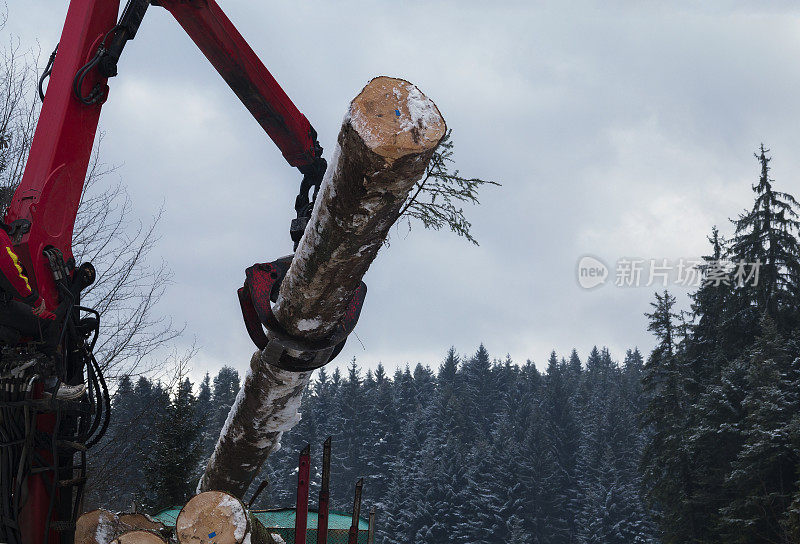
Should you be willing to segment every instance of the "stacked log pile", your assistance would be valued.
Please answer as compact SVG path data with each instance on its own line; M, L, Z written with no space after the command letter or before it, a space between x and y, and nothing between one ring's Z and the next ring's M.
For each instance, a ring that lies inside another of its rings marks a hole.
M117 514L101 509L85 513L78 519L75 544L165 544L172 542L185 544L280 544L258 520L250 514L240 500L224 492L210 491L195 495L181 510L173 527L167 528L161 522L143 514Z
M74 544L108 544L112 542L119 542L119 544L165 544L168 533L164 525L160 522L144 514L136 513L115 513L102 509L97 509L84 514L77 520Z

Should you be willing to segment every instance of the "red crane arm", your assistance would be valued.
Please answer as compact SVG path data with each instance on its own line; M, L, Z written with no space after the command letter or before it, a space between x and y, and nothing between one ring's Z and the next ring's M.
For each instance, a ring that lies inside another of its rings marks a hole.
M289 164L296 167L310 165L320 152L315 148L316 134L310 123L297 108L214 0L197 0L189 2L182 0L160 0L156 2L171 13L278 147Z
M6 213L5 223L25 222L27 227L13 232L15 252L24 267L31 285L44 299L49 308L57 307L59 295L45 251L50 248L60 250L65 261L71 261L73 229L95 138L102 105L108 95L107 77L116 75L117 61L126 41L133 38L148 6L147 0L130 0L118 24L119 0L70 0L67 14L47 90L23 176ZM302 187L321 175L324 165L314 129L291 101L214 0L161 0L160 4L171 12L279 148L290 165L298 167L305 175ZM28 479L28 497L19 521L24 543L59 542L58 533L51 527L49 535L45 535L50 502L49 485L43 475L35 474ZM37 416L37 428L52 434L54 420L50 413ZM55 511L70 511L71 495L57 491ZM48 452L41 451L43 458L51 460Z
M49 83L23 176L7 211L5 220L8 224L19 219L30 221L30 231L16 241L16 252L25 267L31 282L50 307L55 307L58 296L48 263L42 252L48 246L57 247L68 260L72 255L72 234L100 114L100 105L86 106L73 95L72 87L76 72L93 57L104 35L116 24L120 0L73 0L70 4ZM91 89L96 83L105 86L106 80L96 71L91 71L84 80L84 89Z
M73 90L76 74L94 58L100 46L114 41L120 0L71 0L47 91L23 177L14 195L5 219L8 224L21 218L31 222L30 230L16 242L16 250L34 285L50 307L56 306L58 295L43 250L51 246L59 249L67 260L72 256L72 234L102 105L108 93L107 81L97 68L89 69L79 88L83 96L89 96L96 87L103 97L94 104L87 104L78 99ZM313 127L297 108L214 0L161 0L157 3L170 11L278 147L289 164L305 172L321 154Z

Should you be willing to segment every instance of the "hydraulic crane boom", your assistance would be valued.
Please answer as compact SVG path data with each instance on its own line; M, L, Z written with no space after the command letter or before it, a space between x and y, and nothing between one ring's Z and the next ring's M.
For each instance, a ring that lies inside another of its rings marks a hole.
M51 308L57 303L57 294L43 250L50 245L60 250L67 261L72 257L72 232L102 105L108 96L107 76L116 75L116 57L127 40L133 37L147 7L147 0L132 0L120 23L116 26L120 0L71 0L68 12L24 175L6 215L7 224L22 219L30 222L29 231L20 235L17 250L34 284ZM307 174L322 156L313 127L293 103L214 0L160 0L159 4L171 12L278 147L289 164ZM89 69L81 81L75 76L98 55L100 47L111 52L109 60L98 59L97 69ZM95 95L93 103L86 104L75 95L76 85L83 98Z
M17 253L31 282L51 309L67 296L74 304L67 316L66 339L62 341L63 381L83 381L83 369L94 361L89 343L75 334L78 311L81 290L93 281L93 269L88 265L76 267L72 249L73 231L102 106L109 96L108 78L117 75L117 62L127 41L133 39L150 4L165 7L181 25L282 152L289 165L299 168L304 176L297 202L298 218L292 225L292 236L298 240L305 225L301 210L309 211L307 191L318 186L326 165L313 127L300 112L214 0L130 0L118 22L120 0L71 0L23 177L4 218L12 228L11 235ZM27 499L17 522L23 543L71 542L69 522L63 520L71 511L79 493L56 488L58 473L72 471L72 453L54 455L50 451L38 450L39 457L55 467L53 475L31 474L27 479ZM36 418L39 431L53 435L55 416L43 413ZM71 434L60 438L72 441Z
M158 4L169 10L178 22L224 79L257 121L271 137L289 164L302 169L312 164L322 153L318 146L316 133L307 119L296 107L214 0L203 2L187 2L180 0L159 0Z

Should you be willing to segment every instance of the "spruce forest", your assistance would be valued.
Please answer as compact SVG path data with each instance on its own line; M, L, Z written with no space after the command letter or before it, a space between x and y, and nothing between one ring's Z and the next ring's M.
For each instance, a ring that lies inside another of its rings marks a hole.
M364 477L364 509L377 508L378 543L607 543L800 543L800 255L798 203L770 178L769 151L762 146L756 156L761 173L754 175L754 199L727 225L711 228L703 267L707 281L689 295L658 292L642 320L657 342L650 354L633 347L624 354L613 354L599 345L587 354L553 352L547 362L514 361L480 347L465 355L451 348L441 360L388 372L382 365L365 370L354 360L346 371L320 369L303 400L301 422L283 437L282 448L271 457L249 492L266 479L269 483L254 507L293 506L295 495L297 453L309 442L312 446L312 482L319 483L319 457L324 439L333 435L332 509L349 510L355 481ZM169 383L142 376L123 376L114 395L112 426L93 458L88 506L125 509L134 503L151 512L188 500L240 387L240 377L234 368L226 367L194 385L182 374ZM709 271L720 263L759 263L758 282L711 279ZM312 487L312 509L318 488Z

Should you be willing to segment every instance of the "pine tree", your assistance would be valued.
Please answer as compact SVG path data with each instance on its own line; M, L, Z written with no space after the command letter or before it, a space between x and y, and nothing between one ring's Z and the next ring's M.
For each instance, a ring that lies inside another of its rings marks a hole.
M112 416L108 430L102 440L92 451L93 455L88 456L88 481L85 491L84 500L90 507L108 504L108 508L122 508L129 507L137 490L137 479L142 467L126 461L132 457L142 458L139 444L129 438L131 432L138 427L136 411L136 399L134 385L130 376L125 375L120 378L112 399ZM110 488L109 482L115 482L116 496L107 498L103 496L103 491Z
M201 454L196 473L197 478L201 477L206 464L212 453L218 436L211 430L212 424L213 408L210 375L206 373L200 385L196 401L195 414L196 424L200 430L201 438Z
M491 436L491 422L494 417L495 406L491 394L494 386L492 372L492 366L489 353L481 343L474 356L469 359L464 366L462 372L464 384L464 399L467 422L469 428L468 432L484 437Z
M575 542L577 530L576 523L576 514L578 493L577 470L578 455L581 433L574 396L580 377L573 374L574 368L560 363L554 350L550 356L545 377L545 393L543 399L544 416L548 441L557 471L554 475L557 494L552 497L552 509L549 513L551 527L558 540L564 542Z
M718 380L721 370L727 362L739 355L742 343L747 336L753 314L751 306L744 298L734 296L734 285L709 280L707 274L723 260L726 243L715 226L708 240L711 244L711 253L703 257L703 263L700 267L703 277L703 281L695 293L690 295L692 320L690 341L686 343L686 361L690 365L695 384L693 393L699 393L705 385Z
M385 542L393 544L398 543L415 542L419 531L426 527L426 519L430 514L425 503L428 474L425 469L425 452L431 424L430 415L419 406L402 431L401 443L392 472L392 481L390 485L388 506L389 510L387 522L391 531ZM400 379L405 380L406 373L400 373Z
M501 370L506 377L504 381L514 377L513 381L509 381L497 391L500 404L492 444L492 457L496 460L495 479L492 483L494 493L498 498L498 504L495 510L499 518L496 539L505 541L512 539L514 528L512 521L516 519L523 521L525 513L526 496L530 491L520 477L522 461L528 454L524 437L519 431L529 425L533 410L534 395L526 386L525 382L519 378L520 371L518 366L512 364L508 356Z
M121 412L127 412L125 419L128 423L119 427L115 439L127 444L127 454L124 458L124 467L114 476L131 482L130 496L124 498L124 507L129 508L132 501L139 505L153 504L154 494L147 481L147 469L151 466L154 453L158 441L157 430L166 413L169 402L168 395L161 384L140 376L130 395L130 402L125 402L125 408L119 407ZM122 392L119 398L122 405Z
M334 459L338 461L339 469L336 475L348 491L356 480L364 474L362 463L362 454L364 443L363 431L364 427L361 422L364 400L360 371L354 357L348 369L348 376L341 387L338 402L340 407L339 414L341 418L341 424L338 432L334 437Z
M456 353L455 348L451 346L444 361L440 367L437 379L438 383L437 401L440 417L451 434L458 440L466 440L469 432L463 389L463 376L459 370L460 358Z
M399 443L399 429L392 391L392 385L385 371L383 365L379 364L375 373L375 387L374 396L371 401L374 407L371 413L371 419L367 427L367 440L371 442L366 459L367 470L370 475L370 482L371 492L378 508L385 510L383 502L386 498L390 483L391 469Z
M502 499L498 493L497 484L498 480L503 480L499 468L501 464L497 449L492 447L488 442L481 440L473 446L470 456L466 459L470 468L467 473L466 494L467 499L466 510L468 516L456 530L455 534L458 542L469 542L473 544L491 544L504 537L505 521L499 517Z
M580 485L579 542L625 543L632 542L653 542L655 531L648 510L641 497L642 484L637 469L642 452L643 442L638 423L641 392L638 380L641 376L642 359L638 351L628 351L623 369L613 361L607 349L603 349L595 362L587 365L586 382L590 384L593 392L584 411L583 431L578 466L578 480Z
M398 418L400 425L404 427L409 424L412 419L416 414L419 407L417 403L417 397L410 369L407 364L403 370L398 368L393 379L395 387L395 403L397 407Z
M761 167L759 182L752 187L756 197L753 207L734 220L735 232L729 254L733 262L759 263L757 282L743 282L740 290L753 300L760 314L767 313L782 331L797 325L796 310L800 297L800 242L797 238L800 222L798 215L799 203L789 194L773 190L770 174L768 151L762 144L756 157ZM753 323L755 334L757 323Z
M761 327L762 334L749 351L746 361L748 391L742 403L744 416L741 422L743 445L732 465L727 483L729 491L730 503L722 508L722 534L728 542L785 542L784 526L788 509L797 490L796 471L800 457L798 436L790 431L793 421L800 410L800 344L783 337L769 317L764 317Z
M327 372L323 366L317 372L317 378L312 387L312 397L313 401L311 411L305 414L312 414L317 428L317 434L321 439L325 439L333 434L331 419L333 414L334 406L334 395L332 391L332 386Z
M524 492L523 502L524 508L523 523L524 529L530 536L530 542L538 544L547 544L551 542L568 543L563 531L565 518L569 519L574 515L572 511L562 512L564 491L558 478L562 473L557 461L548 427L548 414L540 402L533 400L531 407L531 412L522 437L522 448L523 454L519 461L517 477Z
M151 494L149 498L150 506L158 509L183 504L192 496L196 483L193 477L201 452L201 430L196 423L196 399L193 394L191 382L187 378L179 381L175 393L169 401L165 415L156 426L156 440L145 471L145 476Z
M659 521L666 543L685 543L696 542L700 532L700 526L690 500L694 493L694 476L691 469L692 465L687 447L687 398L685 374L685 366L677 349L678 340L675 326L678 315L674 312L675 298L666 291L662 294L656 293L656 301L651 304L654 312L646 314L649 320L648 330L655 334L658 344L651 354L644 369L643 386L649 401L644 422L649 433L648 441L643 451L642 466L650 505L658 507Z
M510 529L510 537L507 544L526 544L531 542L529 534L525 531L522 518L515 516L508 521Z
M436 385L434 375L430 367L418 363L415 367L413 374L414 385L414 389L416 397L416 405L425 407L430 403L434 393Z
M215 441L221 430L238 393L240 388L240 379L238 371L229 366L225 365L220 370L213 380L213 392L212 396L213 416L213 423L211 431Z

